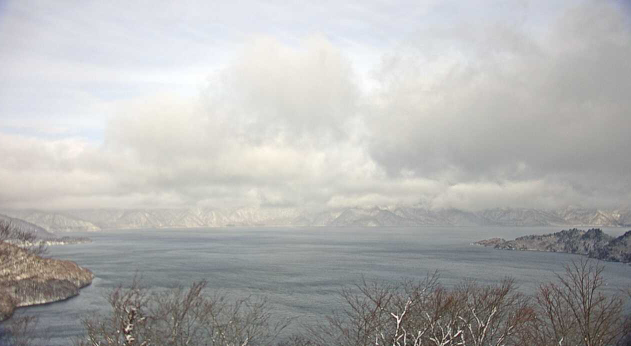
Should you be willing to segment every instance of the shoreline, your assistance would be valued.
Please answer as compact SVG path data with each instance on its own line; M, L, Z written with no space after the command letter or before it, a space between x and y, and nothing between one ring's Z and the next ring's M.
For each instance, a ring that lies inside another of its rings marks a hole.
M0 321L5 321L9 319L17 308L56 303L79 295L81 289L90 285L94 278L94 274L89 270L80 266L74 262L65 260L46 258L41 257L10 243L0 242L0 251L7 261L0 270Z

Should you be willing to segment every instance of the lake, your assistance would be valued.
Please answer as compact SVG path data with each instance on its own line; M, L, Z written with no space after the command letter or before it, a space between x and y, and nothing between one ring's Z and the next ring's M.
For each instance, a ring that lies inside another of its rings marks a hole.
M52 338L45 344L56 345L69 345L71 338L82 334L81 318L109 311L104 296L116 285L130 283L136 273L141 274L145 285L154 289L170 288L205 279L210 290L218 290L230 295L242 297L251 295L267 297L276 313L294 320L294 329L300 324L317 321L339 308L339 292L341 288L357 283L364 277L368 280L400 280L406 278L424 278L428 272L439 271L442 284L449 286L469 277L483 283L495 283L507 276L515 278L522 291L532 293L542 281L554 279L555 273L562 273L564 265L580 256L564 254L496 250L472 245L474 241L494 237L512 239L521 235L557 232L562 228L441 227L399 228L231 228L111 231L71 235L91 237L95 242L88 244L50 247L50 257L71 260L93 271L96 277L92 285L82 290L79 296L63 302L17 310L19 314L36 314L39 318L39 329ZM631 266L606 262L604 275L610 291L631 286ZM621 235L626 229L605 229L610 235Z

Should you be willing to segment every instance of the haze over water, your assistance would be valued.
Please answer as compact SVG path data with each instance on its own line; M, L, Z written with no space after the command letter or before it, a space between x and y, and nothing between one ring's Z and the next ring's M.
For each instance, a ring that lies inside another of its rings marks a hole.
M146 286L153 290L185 286L196 280L208 280L209 290L223 292L232 297L263 296L268 298L275 313L294 321L288 332L298 330L301 324L313 323L341 307L338 294L341 288L350 286L365 278L369 281L378 280L423 279L428 273L438 270L443 284L449 286L466 279L474 279L482 283L495 283L507 276L514 277L523 292L532 293L541 282L554 279L555 273L561 273L565 264L581 257L569 254L496 250L472 245L474 241L497 236L509 239L522 235L551 233L560 230L556 228L445 227L407 228L235 228L210 229L114 231L88 234L95 241L90 244L50 247L50 256L71 260L93 271L96 277L92 285L82 290L80 296L64 302L19 310L19 314L36 314L40 320L39 327L52 337L50 345L67 345L72 337L82 334L80 318L109 311L104 296L116 285L130 283L136 273L140 273ZM604 275L610 292L631 286L631 267L617 263L606 263ZM626 229L606 229L610 235L621 235Z

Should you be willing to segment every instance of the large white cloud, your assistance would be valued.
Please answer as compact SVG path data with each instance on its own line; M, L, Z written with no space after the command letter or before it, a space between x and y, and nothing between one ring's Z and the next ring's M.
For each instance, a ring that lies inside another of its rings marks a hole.
M0 181L5 182L0 193L0 208L166 207L203 206L220 207L253 205L316 208L395 204L422 204L430 207L476 209L499 206L552 208L573 204L603 207L623 205L631 198L630 155L631 102L627 95L631 87L631 32L628 19L615 4L591 2L567 10L542 31L498 19L496 23L435 24L402 41L395 50L387 51L371 77L364 75L340 45L322 36L308 36L299 42L288 43L268 35L248 39L234 59L210 75L198 98L163 92L110 103L104 109L110 113L102 144L75 138L51 138L0 133ZM377 15L372 20L383 25L383 18Z

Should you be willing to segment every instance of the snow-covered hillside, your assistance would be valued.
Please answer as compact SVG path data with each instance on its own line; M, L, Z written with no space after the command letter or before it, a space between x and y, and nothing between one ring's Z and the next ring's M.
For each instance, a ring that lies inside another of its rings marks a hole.
M93 210L77 210L49 212L43 211L2 211L3 214L29 222L51 232L78 231L94 231L110 229L173 228L244 226L319 226L342 227L415 226L584 226L617 227L631 226L631 211L627 209L603 210L571 207L559 210L497 208L473 212L455 209L432 210L418 207L387 207L351 208L311 212L293 208L262 208L249 207L229 209L206 209L202 208L180 209Z

